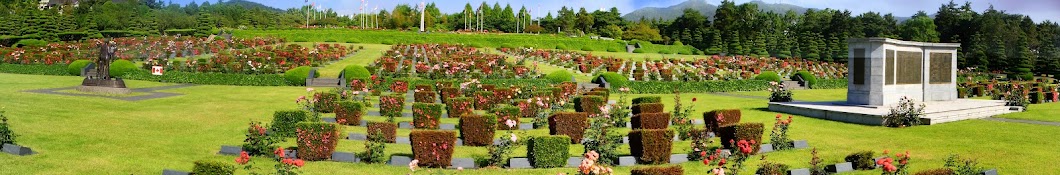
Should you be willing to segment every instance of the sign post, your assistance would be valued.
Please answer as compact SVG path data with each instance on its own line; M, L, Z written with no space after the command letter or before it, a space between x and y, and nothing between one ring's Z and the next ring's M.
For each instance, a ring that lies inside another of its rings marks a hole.
M162 66L152 66L151 73L154 75L159 75L159 76L163 75L164 71L164 70Z

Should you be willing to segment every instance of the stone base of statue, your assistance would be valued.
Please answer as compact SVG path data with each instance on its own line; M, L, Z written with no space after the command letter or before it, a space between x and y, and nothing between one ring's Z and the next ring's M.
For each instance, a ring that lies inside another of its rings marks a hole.
M93 93L114 94L128 94L132 92L131 90L127 88L123 80L115 78L116 79L93 79L87 78L83 80L82 85L76 88L78 91L85 92Z

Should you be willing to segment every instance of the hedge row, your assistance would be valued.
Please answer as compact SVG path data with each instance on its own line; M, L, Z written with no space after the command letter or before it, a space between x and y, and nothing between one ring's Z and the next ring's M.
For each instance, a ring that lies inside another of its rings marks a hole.
M711 132L717 132L719 127L731 125L739 123L741 119L741 111L738 109L721 109L705 112L703 113L703 117L706 125L706 129ZM720 116L721 121L717 120Z
M288 110L284 111L278 111L274 112L273 120L271 126L271 135L283 137L290 137L295 136L295 127L297 123L305 121L309 121L309 116L305 111L299 110Z
M492 144L496 129L495 130L496 117L488 114L486 115L465 115L460 117L459 125L460 127L460 136L463 140L463 145L468 146L486 146Z
M548 117L549 127L549 135L567 135L570 139L570 144L580 144L584 133L587 128L588 113L582 112L558 112Z
M497 122L496 126L498 130L517 130L519 126L518 125L520 116L521 116L519 108L514 106L508 105L502 105L498 107L490 110L490 113L496 116L496 120ZM506 123L509 119L517 123L512 127L507 126Z
M490 108L494 103L494 93L490 91L479 91L474 94L474 108L477 110L486 110Z
M337 143L341 140L339 128L334 124L319 122L301 122L296 125L297 131L297 144L298 146L297 153L298 158L308 161L326 160L331 158L332 153L334 153Z
M323 113L332 113L337 106L337 101L339 101L339 94L331 92L318 92L314 94L314 98L318 101L314 103L315 107L314 109L318 112Z
M631 154L637 158L639 164L664 164L669 163L669 159L671 154L672 144L674 133L672 130L664 129L639 129L628 132L630 150Z
M570 138L564 135L558 135L554 136L545 136L533 137L528 144L527 153L531 165L536 168L556 168L565 166L567 160L570 156L569 149Z
M414 101L418 103L434 103L436 100L436 93L435 93L431 91L418 91L414 93Z
M365 113L365 107L364 103L359 102L345 101L339 101L335 110L335 112L337 123L345 125L359 126L362 117Z
M450 166L455 146L456 137L454 131L421 130L413 130L410 134L410 139L415 160L419 160L419 165L421 166L435 168L444 168Z
M631 118L631 124L633 129L666 129L668 128L671 115L670 113L643 113L635 115Z
M38 64L30 64L26 65L20 64L8 64L0 63L0 73L24 74L41 75L61 75L63 76L70 75L67 70L68 66L59 64L48 65Z
M645 103L661 103L661 97L657 96L647 96L645 97L639 97L632 99L632 104L635 105Z
M551 86L553 84L549 81L544 79L537 79L526 78L522 79L479 79L480 83L485 87L488 85L499 87L508 87L513 85L530 89L533 89L530 87L542 88L546 88ZM440 79L436 80L424 79L390 78L392 79L387 79L381 82L380 87L385 87L389 88L395 81L403 81L413 85L420 84L437 84L440 82L462 82L466 80L462 79ZM440 86L437 88L453 87L451 86L456 84L452 84L449 86ZM391 89L383 89L386 90L393 90Z
M120 77L129 80L138 80L159 82L174 83L200 84L207 85L224 85L247 86L285 86L290 85L283 77L278 74L239 74L217 73L203 73L181 72L175 71L165 72L164 75L152 75L148 70L134 70Z
M600 107L606 105L606 101L603 97L595 95L585 95L581 96L575 97L574 102L575 110L578 112L586 112L590 114L590 115L594 114L598 114L601 112Z
M637 104L633 105L632 110L632 114L635 115L643 113L659 113L664 111L664 105L660 103L639 103L641 104Z
M754 140L757 144L753 144L752 155L758 152L761 146L760 143L762 143L763 127L764 127L763 123L739 123L734 125L722 126L719 128L719 132L717 133L723 145L726 149L737 150L733 148L734 144L728 142L732 141L749 140Z
M471 114L473 114L474 106L474 101L472 98L462 97L456 98L448 99L446 107L447 113L449 118L453 118Z
M404 108L405 98L405 94L388 94L390 95L379 96L380 101L379 106L381 115L388 117L402 117L402 111Z
M847 88L848 83L848 79L818 79L814 85L811 87L814 89L843 89Z
M667 94L672 93L676 89L683 93L703 93L724 92L747 91L763 91L769 88L768 81L754 80L730 80L728 81L709 81L689 82L652 81L648 82L642 81L635 81L629 83L630 92L637 94Z
M413 113L413 123L414 128L419 129L439 129L439 121L441 117L443 105L434 103L414 103L412 107Z
M683 170L681 166L660 166L656 167L639 167L635 168L631 171L631 175L683 175Z
M373 138L374 135L378 134L382 134L384 139L388 143L395 143L397 125L393 123L381 122L368 122L367 130L368 134L368 138Z
M459 88L451 87L446 87L442 88L439 88L439 92L441 101L446 102L450 101L448 100L450 99L457 98L461 96L460 90Z

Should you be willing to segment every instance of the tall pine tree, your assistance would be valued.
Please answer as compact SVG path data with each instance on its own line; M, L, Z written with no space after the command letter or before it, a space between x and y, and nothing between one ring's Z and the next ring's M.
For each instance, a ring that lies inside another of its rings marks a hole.
M1024 80L1032 80L1034 75L1033 76L1032 70L1034 62L1034 56L1029 47L1029 42L1026 36L1021 36L1018 40L1016 47L1017 51L1015 57L1011 58L1010 64L1013 64L1013 68L1010 73L1010 78L1016 78Z

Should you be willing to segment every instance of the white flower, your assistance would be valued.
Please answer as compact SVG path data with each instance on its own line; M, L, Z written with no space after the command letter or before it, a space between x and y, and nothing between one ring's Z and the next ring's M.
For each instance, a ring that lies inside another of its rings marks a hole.
M517 142L518 138L516 134L512 133L511 136L511 141L513 142Z
M309 92L314 91L314 88L306 88L306 91Z
M415 171L415 168L418 167L418 161L419 163L418 159L411 161L408 165L410 170L413 171Z

